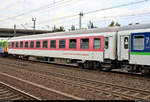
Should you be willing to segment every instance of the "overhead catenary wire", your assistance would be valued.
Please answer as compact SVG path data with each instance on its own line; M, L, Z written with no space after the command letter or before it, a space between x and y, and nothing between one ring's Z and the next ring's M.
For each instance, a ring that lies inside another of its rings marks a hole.
M145 2L150 1L150 0L139 0L141 1L127 3L125 4L118 5L106 8L99 9L91 11L86 12L83 14L89 14L98 12L111 9L123 7L132 5L139 4Z
M0 21L4 21L12 18L16 18L22 16L35 12L40 11L44 9L45 9L55 6L55 7L59 4L60 5L62 3L67 3L71 1L74 1L72 0L59 0L59 1L46 5L40 7L26 12L13 16L8 17L4 19L1 19Z
M132 2L128 3L115 6L104 8L91 11L85 12L84 11L84 15L87 14L95 13L98 12L112 9L121 7L133 5L145 2L150 1L150 0L143 0L136 2ZM50 19L37 22L40 23L46 22L52 20L54 21L55 20L67 19L73 17L77 16L80 14L75 14L73 15L65 16L54 19Z
M114 16L110 16L104 17L106 16L96 18L94 19L98 19L100 21L105 20L103 19L107 20L106 19L119 17L120 18L134 16L138 16L142 15L142 16L150 14L150 12L146 12L142 13L138 13L125 15L120 15ZM58 22L56 25L59 24ZM53 19L52 23L54 21ZM98 21L96 20L94 20L96 21ZM69 20L68 19L68 21L69 21ZM39 26L40 26L40 25L39 24Z
M150 14L150 12L145 12L143 13L138 13L125 15L115 16L104 17L100 17L96 20L91 21L94 23L95 22L102 21L100 22L106 21L104 22L109 21L110 21L112 17L113 18L114 18L118 17L121 18L126 17L124 18L132 16L134 17L135 16L142 16ZM77 26L80 24L64 24L63 27L68 28L72 26L72 25ZM61 21L61 23L57 23L56 25L60 25L61 27L62 23ZM84 26L87 25L87 21L86 23L82 23ZM37 27L41 27L45 25L40 25ZM52 29L52 26L51 27Z
M99 9L91 11L85 12L84 11L84 15L87 14L89 14L102 11L116 8L127 6L133 5L145 2L150 1L150 0L140 0L142 1L132 2L128 3L119 5L106 8ZM1 21L7 20L11 18L15 18L21 16L34 12L47 8L49 6L54 4L54 3L46 5L43 6L32 10L18 15L6 18L7 19L0 20ZM75 15L66 16L58 18L56 19L64 19L76 16L78 16L78 14L73 14ZM60 0L56 2L55 3L55 5L58 3L65 1L66 0ZM67 2L71 1L73 0L67 0ZM47 21L46 19L45 21Z
M121 5L116 5L117 6L107 7L107 8L97 9L98 10L88 11L88 12L84 12L84 16L85 14L92 14L92 13L97 13L97 12L100 12L105 10L114 9L114 8L124 7L124 6L130 6L130 5L140 4L140 3L147 2L147 1L150 1L150 0L141 0L136 2L130 2L131 3L121 4ZM78 16L78 14L68 15L68 16L63 16L63 17L60 17L55 19L48 19L49 20L39 21L38 23L47 22L47 21L53 20L54 22L55 20L67 19L67 18L75 17L75 16ZM18 16L23 16L20 14L20 15L16 15L17 18ZM10 19L11 17L9 17L4 20ZM34 10L30 12L34 12ZM36 9L35 11L37 10L38 11L38 9ZM26 14L23 14L23 15L26 15ZM62 0L60 0L61 2ZM15 18L15 16L13 16ZM64 0L63 1L64 1ZM56 2L55 2L56 3ZM42 9L42 8L41 8ZM1 21L1 20L0 21Z

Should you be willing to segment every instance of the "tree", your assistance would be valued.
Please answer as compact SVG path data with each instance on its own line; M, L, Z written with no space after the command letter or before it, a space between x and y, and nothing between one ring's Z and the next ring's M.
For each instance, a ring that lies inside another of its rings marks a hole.
M62 26L60 26L59 32L65 31L64 27Z
M120 26L120 25L117 21L116 23L113 21L112 20L109 26L110 27L116 26Z
M62 26L61 26L58 28L54 25L52 32L60 32L65 31L64 27Z
M75 30L75 26L73 24L71 27L72 32L73 31Z
M115 25L115 22L113 21L112 20L109 26L112 27Z
M120 25L117 21L115 25L116 26L120 26Z

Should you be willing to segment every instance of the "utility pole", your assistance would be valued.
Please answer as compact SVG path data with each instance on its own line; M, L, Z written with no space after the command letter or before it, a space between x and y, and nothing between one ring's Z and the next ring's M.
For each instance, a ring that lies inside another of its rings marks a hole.
M82 20L83 14L84 13L80 12L79 17L79 29L83 28L82 27Z
M16 37L16 24L14 24L14 37Z
M35 26L36 18L32 18L33 23L34 23L33 27L34 29L33 34L37 33L35 31Z

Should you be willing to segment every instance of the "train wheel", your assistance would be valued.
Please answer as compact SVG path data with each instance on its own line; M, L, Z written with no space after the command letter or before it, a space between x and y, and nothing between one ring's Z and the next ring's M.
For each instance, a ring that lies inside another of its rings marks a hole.
M83 64L83 68L88 69L88 67L89 67L87 62L84 62Z
M144 75L148 75L149 74L149 70L148 69L144 69L144 67L141 71L141 74Z

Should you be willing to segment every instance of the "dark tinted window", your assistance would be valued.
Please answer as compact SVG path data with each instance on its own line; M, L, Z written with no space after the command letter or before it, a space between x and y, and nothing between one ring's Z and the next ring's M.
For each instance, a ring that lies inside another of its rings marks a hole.
M14 42L12 42L12 48L14 48Z
M19 43L17 41L16 44L16 48L18 48Z
M70 39L69 42L69 48L73 49L77 47L76 46L77 40L75 39Z
M94 38L94 49L100 49L101 47L101 39L99 38Z
M67 41L63 40L59 40L59 48L65 48L65 42Z
M56 48L56 40L51 40L50 43L50 48Z
M25 48L28 48L28 41L26 41L25 44Z
M40 48L40 41L36 41L36 48Z
M48 48L48 41L46 40L44 41L43 42L43 48Z
M106 37L104 38L105 42L105 47L104 45L105 49L107 49L109 48L109 37Z
M20 48L23 48L23 41L21 41L20 44Z
M80 42L80 48L83 49L89 49L89 39L87 38L83 38L85 39L81 39Z
M34 48L34 41L31 41L30 44L30 48Z
M8 42L8 48L11 48L11 44L12 43ZM1 47L1 43L0 41L0 45Z
M128 49L129 42L128 39L129 41L128 37L125 37L124 40L124 49Z

